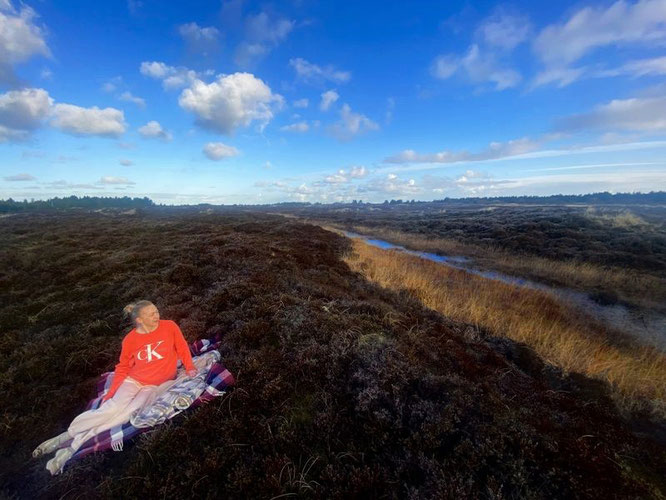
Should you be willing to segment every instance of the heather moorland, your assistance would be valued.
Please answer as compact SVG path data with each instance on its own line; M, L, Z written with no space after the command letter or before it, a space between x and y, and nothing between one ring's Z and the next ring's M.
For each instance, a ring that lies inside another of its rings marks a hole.
M666 450L658 422L642 407L623 413L609 383L549 363L526 343L442 314L414 290L380 284L353 266L359 255L353 241L326 229L282 216L243 211L153 208L128 211L74 210L16 214L1 220L0 389L2 401L0 477L3 496L22 498L182 496L274 498L280 496L345 498L562 497L657 497L665 495ZM225 396L140 436L121 453L99 453L68 464L62 475L50 477L42 460L30 459L30 452L41 440L61 432L91 396L98 375L114 367L127 324L121 320L121 307L138 297L155 301L164 317L177 321L188 340L218 335L224 364L235 374L238 383Z

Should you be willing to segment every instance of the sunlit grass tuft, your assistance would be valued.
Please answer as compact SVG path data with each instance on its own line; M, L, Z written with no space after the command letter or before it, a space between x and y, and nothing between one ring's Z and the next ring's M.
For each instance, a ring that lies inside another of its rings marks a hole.
M651 226L648 222L634 213L628 210L623 210L622 212L611 214L606 214L593 207L589 207L585 212L585 215L589 218L593 220L609 224L614 227L619 228L625 228L638 227L645 228Z
M574 260L562 261L528 255L517 255L497 247L468 244L452 239L436 237L426 237L395 230L358 225L353 227L354 231L364 235L370 235L413 250L423 251L452 256L464 256L472 258L476 267L483 267L508 274L554 285L586 291L607 291L617 294L619 298L629 303L648 308L662 308L666 300L666 279L632 269L625 269L618 267L607 267ZM329 225L327 229L338 230Z
M404 253L376 248L358 239L353 239L353 253L346 256L345 260L351 269L358 272L379 285L396 290L406 289L426 306L456 320L480 326L496 335L502 335L531 346L544 360L569 372L577 372L609 382L613 396L620 408L626 410L649 410L657 417L666 417L666 356L652 347L634 345L628 342L615 342L605 329L580 312L546 292L524 288L485 278Z

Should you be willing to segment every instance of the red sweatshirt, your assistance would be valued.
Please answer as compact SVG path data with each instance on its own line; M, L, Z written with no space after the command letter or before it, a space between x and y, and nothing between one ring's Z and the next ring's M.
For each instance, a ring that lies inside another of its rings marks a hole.
M123 338L119 364L116 365L112 383L108 393L104 396L103 401L110 399L115 393L127 376L145 385L159 385L168 380L174 379L177 371L177 360L181 360L187 370L194 369L189 347L176 323L170 320L160 320L159 325L154 331L145 334L139 333L134 328Z

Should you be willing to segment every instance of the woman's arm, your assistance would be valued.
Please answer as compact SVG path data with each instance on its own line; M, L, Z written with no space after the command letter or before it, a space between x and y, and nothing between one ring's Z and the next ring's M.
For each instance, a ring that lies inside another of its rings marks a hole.
M172 321L174 328L174 342L177 353L179 358L183 363L187 372L189 372L196 369L193 363L188 343L184 338L182 332L176 323Z
M123 340L119 362L115 368L112 384L107 394L103 397L102 402L112 398L115 393L127 376L131 367L130 362L132 358L132 351L127 340L127 336Z

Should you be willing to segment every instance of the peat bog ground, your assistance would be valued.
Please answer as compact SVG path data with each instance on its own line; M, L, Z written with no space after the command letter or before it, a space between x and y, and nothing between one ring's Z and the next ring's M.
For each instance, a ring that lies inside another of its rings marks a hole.
M128 214L71 211L14 215L0 220L0 496L20 498L156 497L259 498L525 498L644 498L666 496L666 444L658 437L629 424L618 415L605 384L574 373L566 375L548 365L524 345L447 318L425 306L406 291L391 291L371 283L342 260L353 250L349 239L298 221L260 213L203 213L174 209L150 209ZM31 460L31 450L45 439L62 432L91 396L99 373L113 369L128 325L121 320L122 306L141 297L154 301L164 318L176 320L188 340L220 335L223 361L238 381L228 394L195 411L186 413L127 444L122 453L99 453L71 463L60 476L51 477L44 468L47 458Z

